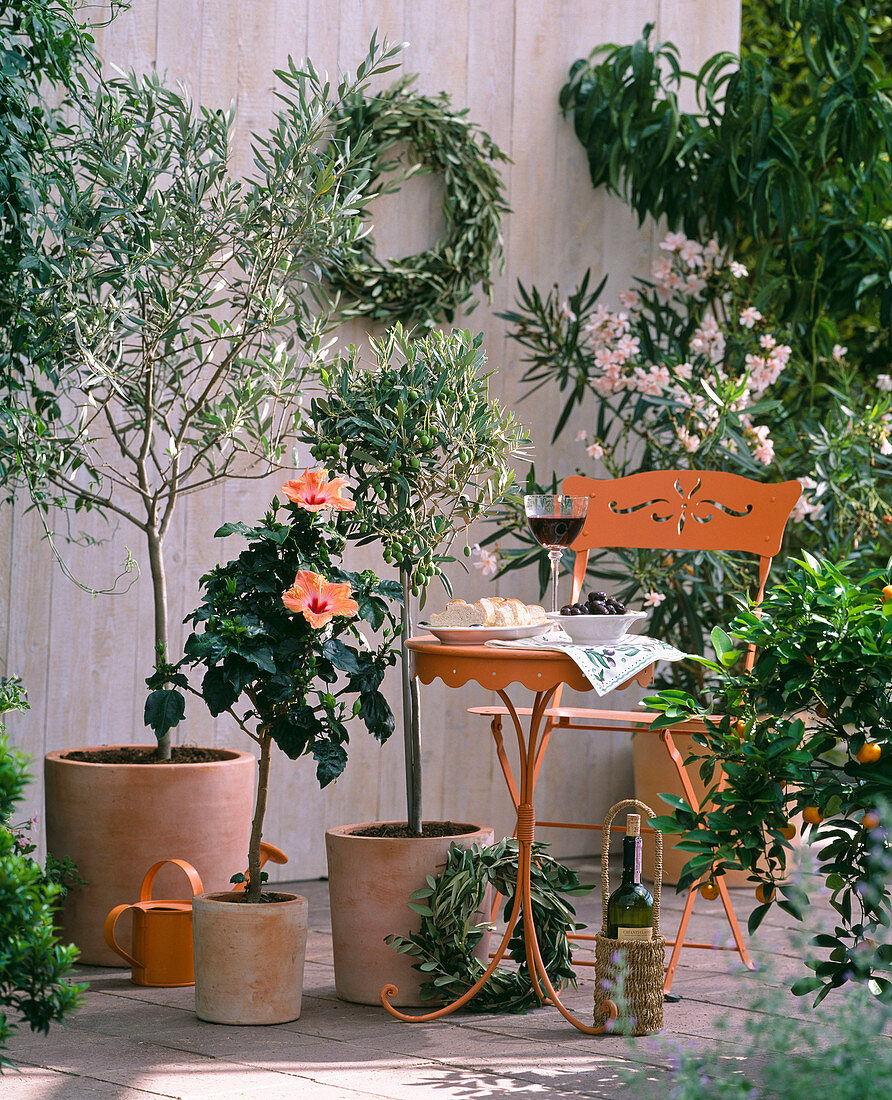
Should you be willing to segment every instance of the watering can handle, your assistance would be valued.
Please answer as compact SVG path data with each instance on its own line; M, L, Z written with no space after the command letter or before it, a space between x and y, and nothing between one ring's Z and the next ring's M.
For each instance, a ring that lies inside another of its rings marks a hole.
M194 867L185 860L173 858L159 861L148 870L143 880L140 891L140 901L150 901L153 882L158 871L167 864L172 864L181 868L188 877L194 896L203 893L203 886L200 876Z
M127 910L133 908L133 904L120 904L109 912L104 922L104 937L109 947L120 955L135 968L141 965L116 942L114 931L118 917Z

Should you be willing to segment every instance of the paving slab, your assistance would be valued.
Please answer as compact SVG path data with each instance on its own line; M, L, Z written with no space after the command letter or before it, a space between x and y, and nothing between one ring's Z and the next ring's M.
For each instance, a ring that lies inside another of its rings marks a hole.
M665 1029L660 1037L586 1036L573 1028L548 1005L521 1015L459 1012L435 1022L408 1024L393 1019L379 1006L353 1005L336 999L326 881L315 880L282 886L309 897L311 918L301 1019L272 1027L227 1027L198 1021L191 987L167 989L133 986L127 969L80 967L76 975L91 986L82 1006L66 1026L54 1026L47 1037L19 1030L8 1046L21 1071L2 1075L1 1100L200 1100L243 1096L263 1100L514 1100L664 1100L680 1046L721 1052L727 1078L757 1068L763 1059L743 1054L749 1030L763 1028L765 1051L771 1050L772 1013L753 1009L752 995L772 988L782 990L802 967L798 948L806 933L784 914L773 910L748 945L759 974L745 972L735 952L685 950L673 985L682 1000L664 1006ZM724 943L730 937L721 904L697 899L689 935L708 943ZM561 994L569 1009L590 1021L595 988L593 968L579 967L579 987ZM574 902L580 919L594 932L600 924L600 897L592 895ZM664 896L663 932L672 935L685 899L669 889ZM750 890L731 893L742 927L755 903ZM583 880L596 881L598 863L584 860L573 863ZM813 917L829 917L826 899L816 895ZM787 997L788 1015L809 1007Z

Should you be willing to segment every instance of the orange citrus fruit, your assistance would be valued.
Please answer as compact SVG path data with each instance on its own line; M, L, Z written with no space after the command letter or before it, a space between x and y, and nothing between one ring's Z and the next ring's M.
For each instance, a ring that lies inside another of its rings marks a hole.
M775 892L774 888L772 886L762 883L756 889L755 894L758 901L764 904L773 900Z
M860 763L865 764L873 763L879 760L882 754L882 749L881 745L875 742L866 742L862 748L856 754L856 758Z
M701 896L707 900L715 900L719 895L719 889L717 885L714 881L710 880L701 885L699 891Z
M874 811L868 811L862 816L861 821L862 827L867 830L871 830L877 828L880 823L879 815Z
M884 587L881 592L882 598L883 603L889 602L892 598L892 583Z
M806 806L803 810L802 814L804 822L811 825L817 825L822 821L824 816L817 806Z
M738 719L733 724L732 728L739 737L743 737L746 732L746 724L744 720Z
M786 824L780 827L780 832L786 839L791 840L796 836L797 832L795 825L788 821Z

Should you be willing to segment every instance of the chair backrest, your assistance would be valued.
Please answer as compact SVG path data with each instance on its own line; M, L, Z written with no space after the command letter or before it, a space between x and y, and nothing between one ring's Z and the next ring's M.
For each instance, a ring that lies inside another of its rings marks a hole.
M786 523L801 493L800 482L760 483L729 472L702 470L665 470L633 474L622 478L600 480L573 475L563 481L563 494L590 497L584 528L571 547L576 553L573 578L573 600L579 599L591 550L598 548L649 548L663 550L708 550L749 552L759 557L759 585L756 603L761 600L772 560L780 547Z

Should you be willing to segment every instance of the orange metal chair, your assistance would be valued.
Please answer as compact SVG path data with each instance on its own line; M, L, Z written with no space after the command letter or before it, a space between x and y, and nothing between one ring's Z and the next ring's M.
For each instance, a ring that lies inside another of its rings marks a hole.
M562 491L568 495L590 497L584 528L572 546L575 553L571 603L580 598L591 549L641 548L671 551L716 551L753 553L759 560L757 603L761 602L773 556L778 552L789 516L802 491L799 481L763 484L731 473L715 471L669 470L634 474L623 478L602 481L573 475L563 482ZM549 720L545 743L554 729L575 729L631 733L649 727L651 719L646 712L559 707L559 696L546 713ZM714 944L688 942L685 938L699 883L690 888L675 939L666 941L673 949L667 969L663 992L669 994L682 947L714 949ZM698 800L672 733L691 733L704 728L699 721L689 721L661 731L659 736L677 772L687 799L695 806ZM736 946L723 949L737 950L743 962L752 969L744 941L724 880L716 883ZM507 712L501 706L473 707L470 712L489 716L503 770L507 765L501 740L501 717ZM541 827L603 829L586 823L539 821ZM746 667L751 667L755 654L750 650Z

